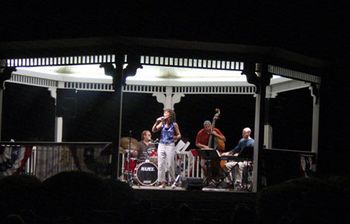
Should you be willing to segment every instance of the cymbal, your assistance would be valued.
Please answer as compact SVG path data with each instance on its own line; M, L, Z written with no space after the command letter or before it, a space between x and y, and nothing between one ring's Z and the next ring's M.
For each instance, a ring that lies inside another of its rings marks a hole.
M120 146L122 150L122 151L129 150L129 140L130 142L130 149L133 150L138 150L140 148L139 141L134 138L124 137L123 136L120 140Z
M121 149L124 153L128 153L128 152L132 153L136 151L136 150L131 149L131 150L121 148Z

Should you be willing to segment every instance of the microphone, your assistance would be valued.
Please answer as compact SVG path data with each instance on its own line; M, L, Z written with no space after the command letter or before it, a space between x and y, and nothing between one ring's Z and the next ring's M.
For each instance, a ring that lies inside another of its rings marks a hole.
M157 118L158 123L159 122L164 120L164 116Z

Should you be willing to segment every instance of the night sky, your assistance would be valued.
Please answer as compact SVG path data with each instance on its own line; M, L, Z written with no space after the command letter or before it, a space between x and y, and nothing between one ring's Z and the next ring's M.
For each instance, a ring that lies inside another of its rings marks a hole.
M279 47L313 56L341 60L349 55L349 20L347 7L327 1L319 1L315 3L288 1L283 3L268 1L245 1L241 4L234 1L228 3L200 2L200 4L193 2L164 4L159 4L155 2L129 1L118 1L118 5L114 6L109 5L102 1L77 6L45 1L27 2L19 4L14 1L9 1L1 4L0 40L17 40L48 39L122 35L202 41L225 42Z

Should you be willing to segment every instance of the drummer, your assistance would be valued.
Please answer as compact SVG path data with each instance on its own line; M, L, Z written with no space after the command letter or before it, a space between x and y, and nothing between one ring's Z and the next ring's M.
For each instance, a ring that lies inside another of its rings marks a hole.
M140 147L137 154L138 163L145 162L145 161L150 159L150 157L152 157L156 155L156 147L152 139L152 135L150 131L148 130L143 130L141 134L141 140L139 145Z

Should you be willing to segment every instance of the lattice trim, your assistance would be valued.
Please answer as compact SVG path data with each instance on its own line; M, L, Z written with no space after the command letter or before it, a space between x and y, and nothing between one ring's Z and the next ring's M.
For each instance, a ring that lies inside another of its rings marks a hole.
M152 93L161 92L161 93L165 92L166 88L167 87L161 86L155 86L137 85L124 85L122 90L123 92L136 93Z
M243 62L232 61L218 60L203 59L189 58L171 57L155 56L141 56L141 58L140 63L146 65L170 66L179 67L199 68L208 69L212 69L233 70L237 70L242 71L244 66Z
M108 83L96 83L78 82L64 82L64 88L69 89L85 90L94 91L114 91L113 85Z
M58 85L58 81L54 80L47 79L36 77L22 75L16 74L12 74L11 77L11 79L6 82L9 82L22 84L33 85L31 86L49 87L57 87Z
M9 67L25 67L48 66L72 65L74 65L95 64L106 63L115 63L115 55L113 54L105 54L103 55L94 55L76 56L72 56L50 57L28 58L6 59L2 66Z
M255 86L196 86L192 87L188 86L186 87L172 87L173 89L172 93L197 94L251 94L255 94ZM153 86L131 85L125 85L127 86L123 86L123 92L136 93L153 93L158 92L165 93L165 87L161 86Z

